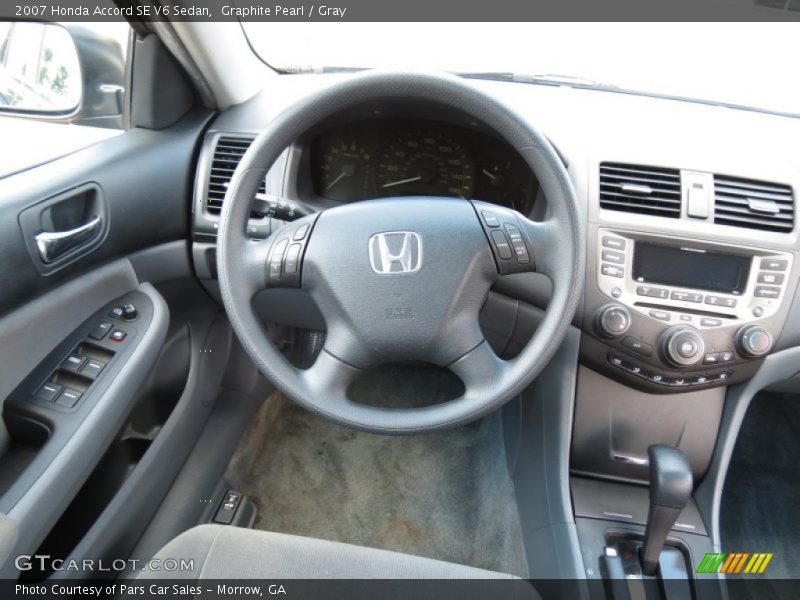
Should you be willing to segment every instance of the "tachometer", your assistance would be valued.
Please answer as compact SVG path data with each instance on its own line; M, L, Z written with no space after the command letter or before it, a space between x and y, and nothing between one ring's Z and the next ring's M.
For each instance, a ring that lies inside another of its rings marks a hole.
M320 144L318 149L317 178L316 188L318 195L332 199L351 200L363 199L370 196L372 174L371 170L373 153L370 147L357 140L338 138Z
M418 195L449 196L471 198L475 183L475 166L470 153L460 141L443 131L433 128L417 130L402 135L383 152L378 163L375 177L377 190L380 195L387 196Z

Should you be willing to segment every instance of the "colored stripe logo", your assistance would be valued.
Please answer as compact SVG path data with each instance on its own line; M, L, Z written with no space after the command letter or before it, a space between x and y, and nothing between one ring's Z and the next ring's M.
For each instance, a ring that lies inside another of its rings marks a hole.
M719 573L728 574L761 574L765 571L773 556L773 553L707 553L698 566L696 572L707 574Z

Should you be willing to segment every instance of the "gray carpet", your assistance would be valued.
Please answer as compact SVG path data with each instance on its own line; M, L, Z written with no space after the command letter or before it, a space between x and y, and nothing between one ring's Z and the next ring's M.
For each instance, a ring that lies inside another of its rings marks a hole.
M506 466L499 413L476 424L440 433L406 437L377 436L344 428L315 416L276 394L267 400L240 444L226 475L230 483L254 501L258 508L257 528L403 552L527 577L528 571L513 488ZM390 385L371 388L389 396L412 392L411 377Z
M773 552L774 556L765 573L771 579L800 577L800 563L797 558L800 547L800 397L775 394L760 394L752 401L739 436L726 480L721 511L722 543L724 552ZM763 597L765 590L762 586L759 596Z

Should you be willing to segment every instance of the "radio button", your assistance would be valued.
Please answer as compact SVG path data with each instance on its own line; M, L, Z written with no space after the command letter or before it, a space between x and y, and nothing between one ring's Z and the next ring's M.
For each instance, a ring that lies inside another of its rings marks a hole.
M722 320L714 318L702 318L700 322L700 326L711 327L717 327L722 325Z
M611 289L611 296L614 298L620 298L622 295L622 291L619 287L615 287Z
M730 308L734 308L737 303L736 299L720 297L716 296L709 295L705 297L705 304L714 306L718 306Z
M712 365L720 363L720 353L710 353L705 356L703 360L703 365Z
M662 288L653 288L646 286L638 286L636 291L638 295L648 297L652 297L661 299L665 299L669 298L669 290Z
M606 264L601 265L601 273L604 275L620 278L622 278L624 274L624 269L621 268L614 265Z
M788 265L788 261L783 259L778 259L762 258L760 264L760 268L765 270L774 271L785 271Z
M602 239L602 246L616 250L624 250L626 246L626 242L624 239L608 236L604 236Z
M692 316L690 315L685 314L681 314L680 317L679 317L681 321L690 322L692 321Z
M604 250L602 253L602 260L605 261L618 264L623 264L625 260L625 257L623 253L618 252L610 250Z
M757 282L764 284L781 285L784 280L784 275L779 273L761 272L758 276Z
M664 321L671 321L671 313L666 311L658 310L651 310L648 314L652 317Z
M780 294L780 288L765 286L758 286L755 288L754 297L773 298L778 298Z
M757 306L752 309L752 315L758 318L763 317L764 311L763 307L759 306Z
M696 293L673 291L671 294L671 299L673 300L690 302L697 303L701 303L703 299L703 295Z
M629 336L622 339L622 346L623 346L643 356L650 357L653 352L653 346L635 338Z

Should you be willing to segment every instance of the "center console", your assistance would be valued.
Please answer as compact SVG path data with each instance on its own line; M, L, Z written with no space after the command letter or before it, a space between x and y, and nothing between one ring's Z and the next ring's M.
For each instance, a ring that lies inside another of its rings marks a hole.
M583 360L592 368L627 385L652 393L675 393L730 384L750 378L758 367L761 358L770 351L783 326L791 298L787 301L787 286L793 262L793 254L760 248L602 227L595 230L591 241L584 320Z

